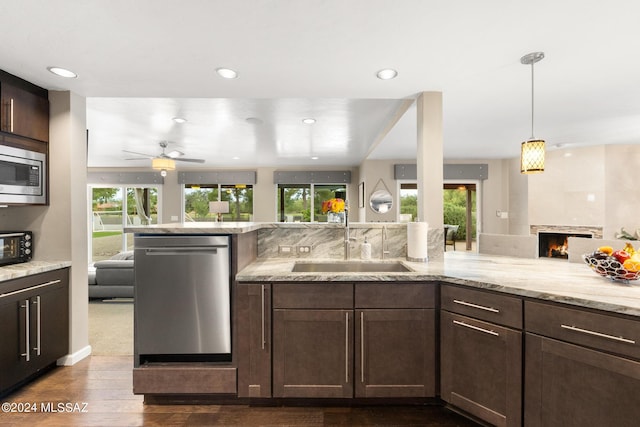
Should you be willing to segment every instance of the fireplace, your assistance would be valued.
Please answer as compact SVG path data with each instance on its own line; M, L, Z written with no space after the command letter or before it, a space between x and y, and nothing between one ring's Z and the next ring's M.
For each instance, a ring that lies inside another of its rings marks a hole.
M568 259L569 254L568 239L570 237L578 237L593 238L592 234L559 232L552 232L538 231L538 239L539 257L544 258L551 258Z

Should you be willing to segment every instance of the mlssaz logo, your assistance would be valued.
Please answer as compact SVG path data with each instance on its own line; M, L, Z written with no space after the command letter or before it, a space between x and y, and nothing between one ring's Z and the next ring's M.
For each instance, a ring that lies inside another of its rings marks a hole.
M41 402L41 412L54 413L88 413L88 402Z

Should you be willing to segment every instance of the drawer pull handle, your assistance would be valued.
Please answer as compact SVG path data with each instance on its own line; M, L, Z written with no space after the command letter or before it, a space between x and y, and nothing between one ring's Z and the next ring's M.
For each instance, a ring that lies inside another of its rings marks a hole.
M499 313L499 310L494 308L475 304L460 300L454 300L453 302L457 304L482 310L491 312L495 313Z
M349 384L349 312L345 312L345 383Z
M594 331L584 329L572 326L561 324L561 328L590 335L608 339L620 342L631 344L637 344L634 340L627 339L622 337L618 337Z
M262 350L264 350L266 345L265 328L265 285L261 285L261 346Z
M25 308L25 353L21 353L20 356L25 357L25 359L28 363L30 360L30 304L27 298L24 305L20 305L21 308Z
M364 312L360 312L360 334L361 346L360 350L361 356L360 364L361 370L361 382L363 383L365 382L364 377L364 365L365 361L364 352L365 351L364 344Z
M462 322L461 321L453 320L453 323L457 325L481 332L495 336L499 336L499 333L479 327Z
M37 285L31 286L27 288L21 289L14 291L2 294L0 294L0 298L4 298L9 296L18 294L45 287L60 283L62 281L58 279L59 280L54 280L44 283Z

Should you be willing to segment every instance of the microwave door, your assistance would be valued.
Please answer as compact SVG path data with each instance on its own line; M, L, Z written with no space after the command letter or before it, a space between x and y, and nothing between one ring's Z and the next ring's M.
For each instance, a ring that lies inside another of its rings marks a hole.
M46 198L44 176L45 170L44 161L40 160L10 156L0 154L0 203L45 203Z

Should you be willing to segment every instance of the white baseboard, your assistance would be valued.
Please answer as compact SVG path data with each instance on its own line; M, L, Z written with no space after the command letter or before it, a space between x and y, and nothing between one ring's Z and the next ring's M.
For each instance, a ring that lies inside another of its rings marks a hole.
M83 348L77 351L72 354L69 354L57 360L57 366L70 366L75 364L87 357L91 354L92 350L91 346L88 345Z

